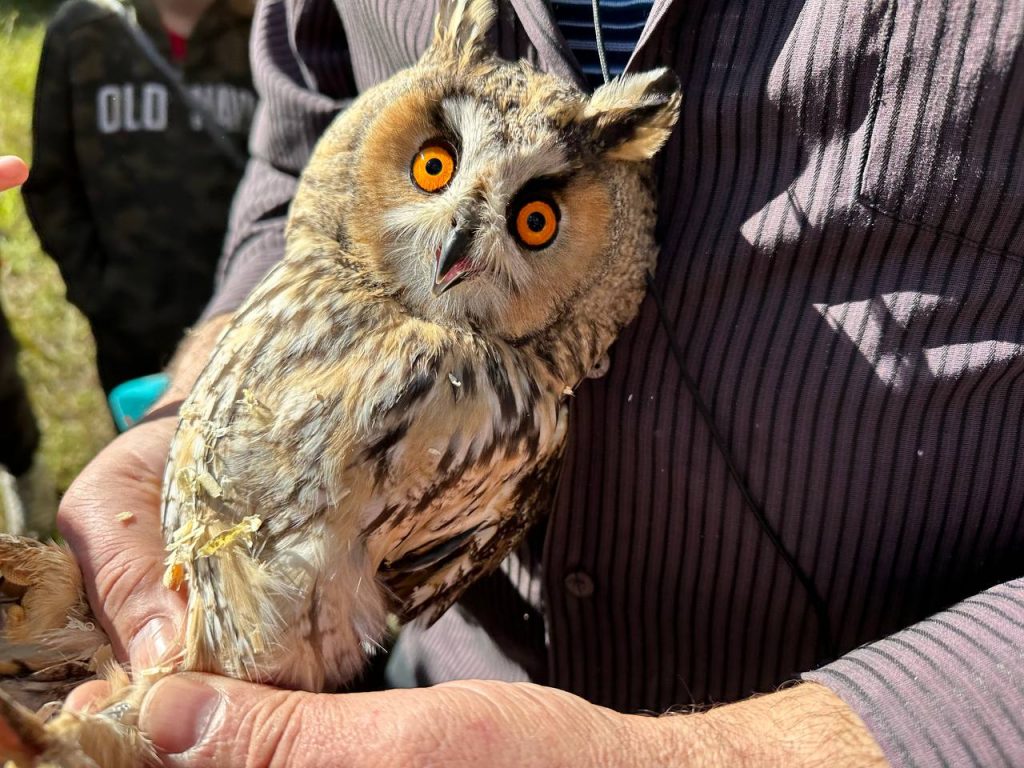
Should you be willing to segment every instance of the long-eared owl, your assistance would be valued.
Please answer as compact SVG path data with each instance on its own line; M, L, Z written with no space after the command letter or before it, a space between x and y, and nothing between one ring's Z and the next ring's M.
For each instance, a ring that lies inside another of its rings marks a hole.
M522 61L500 60L487 40L495 12L491 0L442 1L432 43L418 63L365 92L326 130L305 170L290 213L286 254L234 316L181 412L164 481L163 523L169 551L165 584L189 591L184 656L175 666L311 690L335 689L354 677L386 627L387 616L437 618L473 580L497 566L548 504L567 435L568 398L637 311L656 258L654 197L648 161L666 141L679 113L679 83L668 69L623 76L589 94Z

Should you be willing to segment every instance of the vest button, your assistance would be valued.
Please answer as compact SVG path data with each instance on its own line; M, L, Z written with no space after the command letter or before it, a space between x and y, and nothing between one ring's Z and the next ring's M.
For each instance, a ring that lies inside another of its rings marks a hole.
M569 594L577 598L584 598L589 597L593 594L595 587L593 580L589 575L582 571L575 571L566 575L564 581L565 587Z

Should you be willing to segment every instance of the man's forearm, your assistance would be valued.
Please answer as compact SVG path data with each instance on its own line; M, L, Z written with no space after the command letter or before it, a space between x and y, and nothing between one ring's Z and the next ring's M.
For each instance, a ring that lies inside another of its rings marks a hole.
M664 716L650 722L653 738L646 740L645 748L650 749L647 765L691 765L732 767L765 766L848 768L882 768L887 762L880 748L858 716L840 699L825 686L803 683L774 693L715 708L697 715Z

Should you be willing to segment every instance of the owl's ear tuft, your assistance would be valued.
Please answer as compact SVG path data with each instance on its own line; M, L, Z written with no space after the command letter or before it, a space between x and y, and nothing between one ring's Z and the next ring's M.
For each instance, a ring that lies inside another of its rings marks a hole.
M653 157L667 140L678 118L682 95L678 77L671 69L662 68L635 75L624 75L596 89L582 112L581 122L595 153L618 160L642 161Z
M488 34L493 24L495 16L494 0L440 0L434 31L434 37L427 55L449 61L465 64L493 54L493 48L488 38Z

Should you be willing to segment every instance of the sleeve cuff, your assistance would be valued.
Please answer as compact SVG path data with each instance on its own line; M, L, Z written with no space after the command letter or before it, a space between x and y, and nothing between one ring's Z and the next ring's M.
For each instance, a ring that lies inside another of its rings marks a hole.
M996 586L883 640L859 648L836 661L802 677L829 687L862 718L892 765L924 767L957 765L1024 766L1024 578Z

